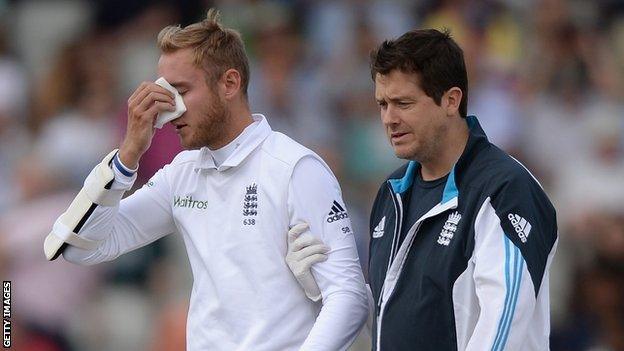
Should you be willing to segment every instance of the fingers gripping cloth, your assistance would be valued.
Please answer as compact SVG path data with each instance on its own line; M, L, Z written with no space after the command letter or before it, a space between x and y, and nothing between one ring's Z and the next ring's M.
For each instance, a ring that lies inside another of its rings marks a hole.
M56 259L62 252L66 245L71 245L82 249L91 250L96 249L100 242L81 237L78 234L80 228L88 218L96 206L112 207L117 205L123 196L124 190L111 190L107 188L114 178L114 173L110 165L111 161L118 151L117 149L110 153L94 168L86 179L83 187L74 199L67 210L56 220L50 233L46 238L44 242L44 252L47 259L52 260Z
M298 282L304 290L307 297L313 301L319 301L322 296L319 288L311 272L311 266L316 263L321 262L326 260L329 249L323 242L315 237L309 232L305 233L309 227L307 223L302 223L296 225L288 231L288 252L286 257L286 261Z

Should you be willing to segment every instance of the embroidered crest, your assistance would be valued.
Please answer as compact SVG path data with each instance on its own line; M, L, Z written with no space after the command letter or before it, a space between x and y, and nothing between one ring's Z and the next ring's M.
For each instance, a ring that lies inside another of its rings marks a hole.
M257 184L253 183L246 187L246 193L244 197L243 206L243 210L242 212L244 217L243 224L246 225L255 225L255 219L249 217L255 217L258 213L258 205Z
M449 216L445 223L437 241L437 243L444 246L448 246L453 238L454 234L457 229L457 226L461 218L461 214L457 211L449 215Z

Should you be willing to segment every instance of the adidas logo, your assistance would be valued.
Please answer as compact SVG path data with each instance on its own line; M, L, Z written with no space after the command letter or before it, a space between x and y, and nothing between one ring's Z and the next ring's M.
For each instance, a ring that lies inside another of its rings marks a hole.
M337 221L342 219L349 218L349 217L346 211L338 202L334 200L333 203L332 207L329 213L328 214L327 222L330 223Z
M532 228L531 224L519 215L508 213L508 218L513 226L523 244L526 243L530 232Z
M386 219L385 215L380 221L376 227L374 228L372 237L374 238L378 238L382 237L384 233L385 223L385 217Z

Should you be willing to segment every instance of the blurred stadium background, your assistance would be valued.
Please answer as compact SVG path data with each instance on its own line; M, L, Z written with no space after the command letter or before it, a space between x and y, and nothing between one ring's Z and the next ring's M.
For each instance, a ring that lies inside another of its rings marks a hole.
M368 67L368 51L382 40L418 27L448 27L465 51L469 72L469 113L477 115L492 140L535 171L557 208L560 231L559 249L551 272L552 350L624 350L624 2L620 0L575 1L553 0L288 1L114 0L87 1L69 0L0 1L0 273L3 280L13 280L13 342L15 350L183 350L184 324L191 280L188 262L181 240L173 236L109 263L93 267L77 267L62 261L45 262L41 245L55 218L65 209L91 168L121 140L125 129L126 98L142 80L156 80L156 35L165 24L190 23L202 18L210 5L221 10L226 24L242 31L252 63L250 94L251 110L266 114L273 128L286 133L323 155L339 178L355 228L362 262L367 262L367 217L377 186L400 162L394 157L381 128ZM139 186L180 150L176 135L169 127L158 133L148 154L141 160Z

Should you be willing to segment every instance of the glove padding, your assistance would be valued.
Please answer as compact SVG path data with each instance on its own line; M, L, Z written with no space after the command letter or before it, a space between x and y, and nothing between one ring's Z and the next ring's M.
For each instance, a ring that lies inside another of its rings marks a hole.
M288 233L288 251L285 260L290 269L301 286L304 290L307 297L315 302L321 300L321 292L312 274L310 269L313 264L327 260L327 253L330 249L319 239L315 237L308 231L309 227L308 223L300 223L291 228Z
M72 202L67 210L56 220L50 233L46 238L44 242L44 252L47 260L54 260L59 256L67 245L71 245L86 250L93 250L99 246L100 242L82 237L78 234L80 224L85 222L91 214L95 205L111 207L118 205L125 191L126 190L112 190L107 188L107 184L114 180L114 173L110 164L119 150L115 149L106 156L90 173L86 179L83 187Z

